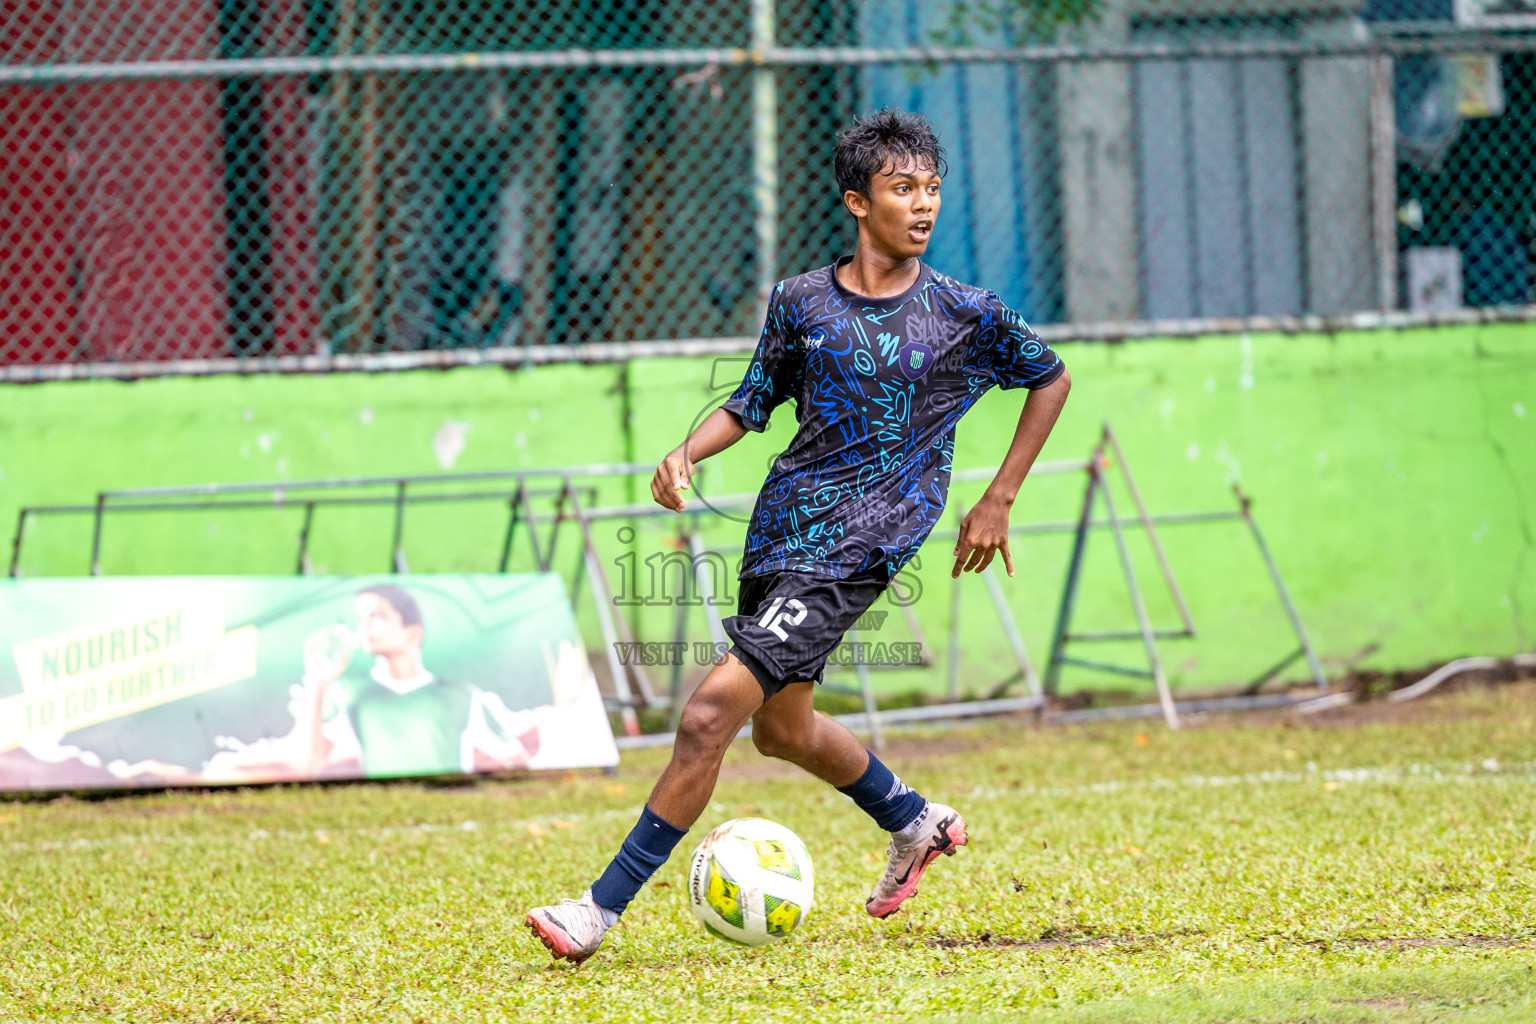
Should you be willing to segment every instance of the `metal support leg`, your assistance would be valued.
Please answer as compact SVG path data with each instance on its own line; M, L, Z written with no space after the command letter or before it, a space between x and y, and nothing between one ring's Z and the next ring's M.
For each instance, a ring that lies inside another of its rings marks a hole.
M959 680L961 655L960 646L962 576L952 579L952 594L950 610L950 625L947 658L947 698L952 702L959 700Z
M919 644L919 665L925 668L931 667L933 664L931 648L927 641L925 633L912 606L907 603L900 606L907 625L914 639Z
M1145 607L1125 539L1121 521L1116 513L1110 489L1106 485L1102 491L1111 528L1115 538L1127 586L1161 705L1164 719L1170 729L1179 729L1178 713L1160 662L1152 627ZM1103 475L1102 448L1096 455L1095 473Z
M888 588L887 595L893 603L899 607L912 637L917 642L919 650L919 665L924 668L930 668L934 665L932 652L923 629L913 606L913 601L897 601L894 593ZM920 555L914 557L912 565L914 569L921 568Z
M592 582L593 593L611 630L616 630L618 634L610 643L622 640L632 650L639 650L625 618L611 614L613 605L613 595L592 537L591 528L572 485L568 477L565 482L565 493L571 501L572 515L579 525L586 554L586 566ZM629 664L642 700L651 707L660 703L643 667L632 657Z
M1233 484L1233 490L1239 503L1241 514L1256 543L1304 654L1315 683L1320 693L1329 693L1329 685L1316 654L1275 562L1251 513L1250 500L1237 484Z
M498 565L498 573L504 573L508 571L516 530L521 518L521 505L524 489L524 482L520 480L509 502L509 517Z
M1066 642L1075 606L1075 601L1081 580L1081 572L1088 535L1092 525L1092 513L1099 480L1095 462L1090 462L1088 469L1088 481L1082 508L1076 530L1053 637L1051 651L1044 683L1044 694L1052 698L1057 695ZM1096 450L1095 459L1100 454Z
M638 719L634 706L634 700L625 667L618 655L618 640L611 615L611 608L607 606L598 588L592 587L593 599L616 697L622 705L620 712L625 733L631 736L639 735ZM596 556L591 550L583 548L583 556L589 565L588 572L596 574L601 571L599 567L589 566Z
M712 641L717 644L728 643L729 638L723 627L722 617L715 602L713 582L708 573L704 545L699 532L695 529L688 535L688 544L707 625Z
M678 654L671 666L671 675L669 687L670 703L669 721L668 730L675 732L678 727L683 706L682 691L685 658ZM674 608L674 627L672 639L674 654L683 649L686 639L688 612L688 605L678 601Z
M1041 682L1029 659L1015 620L1007 604L997 577L990 566L981 574L984 578L992 601L1020 672L1033 696L1039 697L1043 696ZM1002 697L1002 693L997 691L992 697Z
M572 578L570 590L570 599L573 605L576 603L586 577L586 566L585 549L583 548L578 554L577 562L572 572Z
M24 535L28 520L29 512L24 508L19 511L15 534L13 540L11 561L9 571L9 577L14 578L19 577L19 565Z
M884 745L880 714L873 690L868 668L862 657L854 657L854 666L863 700L869 731L870 749L878 753L884 749ZM855 628L850 628L846 634L856 646L859 642L860 632Z
M687 535L687 541L706 623L712 641L716 646L729 643L729 638L724 630L719 611L715 603L715 593L705 557L705 549L700 535L696 529ZM682 698L681 687L682 661L674 667L671 695L672 705L670 714L671 728L675 731L685 702ZM688 606L679 602L677 606L677 629L673 641L680 643L685 639L683 628L685 624Z
M406 500L407 483L402 480L397 486L392 553L392 572L399 574L405 574L409 572L403 548L403 523Z
M98 494L95 511L90 564L90 575L98 577L102 575L101 552L106 495Z
M525 489L521 493L523 516L529 532L530 547L532 551L538 571L543 572L549 571L550 561L548 557L541 547L537 533L537 521L532 505L531 496ZM551 552L553 547L554 535L552 528L551 543ZM558 515L554 526L558 528Z
M315 507L314 502L306 502L299 543L298 560L296 571L298 575L308 576L313 574L312 561L309 552L309 544Z
M1162 546L1153 521L1147 510L1110 423L1106 421L1103 426L1103 438L1111 447L1142 524L1158 562L1161 572L1178 611L1185 636L1192 638L1196 636L1196 629L1186 603Z

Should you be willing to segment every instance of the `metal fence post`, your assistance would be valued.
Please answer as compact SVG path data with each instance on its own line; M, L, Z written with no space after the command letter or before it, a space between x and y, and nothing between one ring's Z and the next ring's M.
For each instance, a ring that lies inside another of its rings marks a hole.
M1373 231L1376 257L1378 303L1381 312L1394 311L1398 305L1399 260L1398 256L1396 127L1394 103L1394 57L1379 53L1371 58L1371 88L1370 111Z
M768 302L777 278L778 157L776 73L772 65L759 64L753 73L753 161L755 231L757 250L757 284L756 309L765 317ZM758 60L775 46L775 0L752 0L752 43L754 59Z

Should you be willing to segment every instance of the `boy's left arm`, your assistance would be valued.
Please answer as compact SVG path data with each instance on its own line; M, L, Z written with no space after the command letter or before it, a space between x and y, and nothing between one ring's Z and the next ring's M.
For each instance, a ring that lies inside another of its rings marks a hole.
M981 498L967 513L962 521L954 553L956 559L951 578L958 578L964 570L984 571L997 553L1001 552L1009 577L1014 575L1008 544L1009 512L1021 486L1050 433L1066 400L1070 387L1070 377L1063 366L1059 377L1047 386L1029 392L1008 452L997 474Z

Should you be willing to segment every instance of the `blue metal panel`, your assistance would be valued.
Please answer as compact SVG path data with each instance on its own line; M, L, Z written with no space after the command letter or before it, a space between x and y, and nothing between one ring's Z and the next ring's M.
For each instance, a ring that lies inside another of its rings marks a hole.
M1187 157L1188 132L1183 66L1172 61L1153 61L1138 65L1135 75L1135 102L1138 131L1138 168L1143 304L1146 316L1152 319L1191 317L1196 307L1194 263L1191 164Z
M1195 231L1197 315L1242 315L1250 312L1248 297L1251 283L1246 258L1250 250L1244 238L1246 196L1243 153L1239 145L1238 104L1235 63L1229 61L1189 61L1188 89L1193 137L1193 179L1196 215Z
M1301 244L1301 213L1299 206L1298 163L1295 142L1295 115L1291 77L1283 60L1247 61L1240 67L1246 108L1245 129L1248 160L1249 210L1253 273L1253 315L1293 314L1302 311Z
M1136 128L1144 310L1151 319L1301 313L1303 296L1296 99L1284 61L1145 61L1136 67ZM1180 30L1146 27L1135 33L1138 41L1173 42Z

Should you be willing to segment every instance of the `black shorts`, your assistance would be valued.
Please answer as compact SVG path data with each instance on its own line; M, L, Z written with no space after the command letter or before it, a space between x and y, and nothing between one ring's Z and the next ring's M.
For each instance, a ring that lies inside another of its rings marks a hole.
M886 589L887 581L867 576L840 579L797 571L783 571L742 579L737 614L723 618L724 629L734 642L732 650L755 676L767 700L791 683L806 681L821 682L825 663L846 632Z

